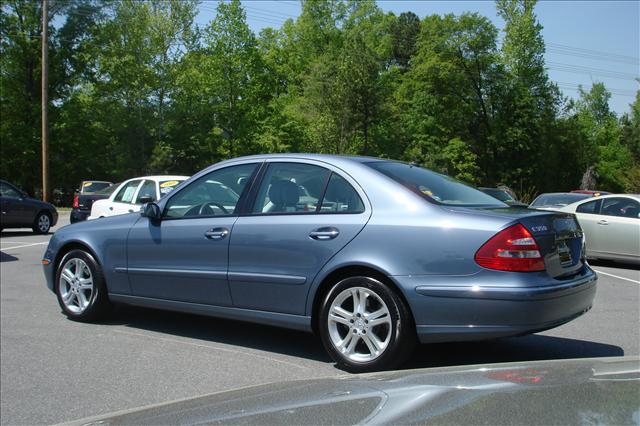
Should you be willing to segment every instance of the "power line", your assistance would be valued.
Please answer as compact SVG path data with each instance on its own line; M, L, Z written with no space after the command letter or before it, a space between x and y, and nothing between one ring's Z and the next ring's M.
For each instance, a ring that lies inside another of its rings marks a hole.
M596 50L583 48L572 46L551 42L547 42L546 45L552 47L569 51L580 52L585 54L589 54L614 58L630 60L630 61L639 62L640 58L636 57L618 54Z

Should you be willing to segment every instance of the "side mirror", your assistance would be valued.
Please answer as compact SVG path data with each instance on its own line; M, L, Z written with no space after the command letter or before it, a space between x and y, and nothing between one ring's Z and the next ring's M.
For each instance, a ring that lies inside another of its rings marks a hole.
M145 204L150 203L154 201L152 196L147 195L140 197L140 199L139 200L141 204Z
M159 207L156 203L152 202L147 202L149 203L144 204L141 212L142 216L147 217L152 220L160 220L161 218L161 211Z

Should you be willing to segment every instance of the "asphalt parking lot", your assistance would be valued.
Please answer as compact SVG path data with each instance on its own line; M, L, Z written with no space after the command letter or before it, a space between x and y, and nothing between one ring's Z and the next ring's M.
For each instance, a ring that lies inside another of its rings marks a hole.
M82 324L67 320L61 313L54 295L45 287L40 260L50 236L37 236L26 230L5 230L0 238L1 381L1 424L52 424L135 407L268 382L346 374L335 368L316 337L308 334L263 326L146 309L119 307L109 321L99 324ZM406 368L548 359L636 355L640 354L640 269L631 266L600 262L592 265L600 274L598 294L592 310L571 323L536 335L485 342L426 345L420 347ZM61 214L60 223L68 223L68 214Z

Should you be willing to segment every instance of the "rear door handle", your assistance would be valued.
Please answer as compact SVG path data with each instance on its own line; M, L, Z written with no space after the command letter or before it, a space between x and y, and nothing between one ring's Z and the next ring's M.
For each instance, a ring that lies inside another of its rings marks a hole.
M597 222L598 225L607 225L610 223L606 220L602 219Z
M225 238L229 233L229 229L222 227L218 227L220 228L214 228L207 230L204 234L206 238L213 240L220 240Z
M309 237L316 240L328 240L336 238L339 234L339 230L334 227L323 227L312 231L309 233Z

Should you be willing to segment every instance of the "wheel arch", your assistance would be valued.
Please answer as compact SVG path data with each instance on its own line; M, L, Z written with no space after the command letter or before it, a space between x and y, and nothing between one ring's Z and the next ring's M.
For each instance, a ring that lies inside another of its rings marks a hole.
M85 251L89 253L100 266L102 268L102 264L99 258L94 250L87 244L83 242L74 240L65 243L58 251L55 257L53 265L54 265L53 272L55 278L60 263L66 254L73 250L77 249Z
M346 278L357 276L367 276L376 279L389 287L405 304L411 316L411 322L415 325L415 321L413 317L413 313L407 299L396 282L387 274L381 270L370 265L350 264L352 265L343 265L333 270L324 276L313 294L313 301L311 305L311 325L313 333L317 335L319 313L322 301L332 286L337 283Z

